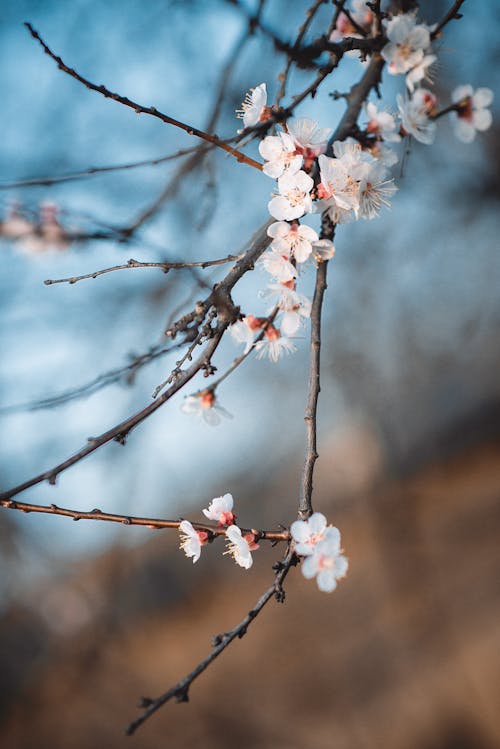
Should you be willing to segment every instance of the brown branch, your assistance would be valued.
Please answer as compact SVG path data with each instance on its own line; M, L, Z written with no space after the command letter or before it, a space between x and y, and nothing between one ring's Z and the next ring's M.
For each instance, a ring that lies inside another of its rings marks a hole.
M169 270L191 268L198 267L204 269L208 267L221 265L241 259L241 256L235 255L228 255L227 257L215 260L184 262L144 262L133 259L128 260L126 264L119 265L103 269L79 276L59 279L48 279L44 281L44 285L50 285L62 283L74 284L82 280L90 279L94 279L100 276L114 271L135 268L160 268L166 274Z
M300 45L310 25L319 9L327 0L316 0L306 12L306 18L299 30L292 49L295 53L300 46ZM276 104L278 107L285 94L288 78L293 62L293 54L288 54L285 70L278 77L281 82L281 84L276 97Z
M318 263L315 288L311 311L310 364L307 402L304 420L306 424L307 433L306 446L306 452L302 475L299 503L299 519L306 520L312 513L313 474L315 463L318 457L317 450L317 408L320 389L321 320L324 293L327 287L327 271L328 261Z
M58 475L113 439L123 444L130 431L147 418L165 403L201 370L208 365L220 342L225 331L234 319L235 309L230 297L231 289L247 271L253 268L254 264L271 241L267 234L268 221L256 234L250 248L219 284L216 285L204 304L207 310L214 305L218 312L218 324L212 332L212 336L201 355L195 360L191 366L180 374L176 380L159 398L117 425L97 437L89 439L87 445L61 463L5 492L0 493L0 500L8 499L33 486L45 481L54 484Z
M172 125L181 129L190 135L197 137L225 151L234 157L238 162L246 164L261 171L262 165L221 140L216 136L180 121L161 112L154 107L146 107L122 95L112 92L103 85L97 85L82 76L75 70L69 67L50 49L30 23L26 22L25 25L34 39L38 41L46 54L56 62L59 69L66 73L89 89L97 92L104 96L132 109L139 114L146 114L159 119L164 123Z
M160 708L169 701L174 699L178 702L185 702L189 700L189 690L192 684L235 639L241 639L247 632L249 627L271 599L275 597L278 602L284 602L284 591L282 585L291 567L295 564L297 559L293 551L288 550L286 556L275 567L277 571L272 584L261 596L253 607L239 623L231 631L215 636L213 649L210 654L197 665L191 672L163 694L154 699L142 698L140 706L144 711L140 716L130 723L126 730L127 735L131 735L149 718Z
M348 137L355 128L363 104L372 88L377 88L380 82L384 65L384 61L379 53L374 53L360 81L352 87L345 97L347 101L347 107L336 129L330 138L327 148L327 153L331 156L333 149L333 143L337 140L343 140Z
M433 40L437 38L444 27L452 20L456 19L460 19L462 16L458 11L465 0L456 0L453 5L443 18L437 25L431 35L431 39Z
M150 529L178 529L183 520L172 520L108 513L96 508L90 511L81 511L60 507L54 504L48 505L41 505L9 500L0 500L0 506L7 509L16 510L26 514L37 513L69 517L75 521L84 520L92 520L119 523L125 525L146 527ZM288 541L290 537L289 531L284 530L279 532L275 531L260 530L252 528L241 528L242 533L251 533L259 540L265 540L275 542ZM197 530L208 532L209 537L224 536L226 532L226 527L216 526L201 522L192 522L193 527Z

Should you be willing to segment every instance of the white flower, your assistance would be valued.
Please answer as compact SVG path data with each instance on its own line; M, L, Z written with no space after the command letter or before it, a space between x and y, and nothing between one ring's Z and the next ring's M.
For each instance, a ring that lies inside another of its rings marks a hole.
M293 174L299 171L302 165L303 157L296 152L295 144L291 136L284 132L279 132L277 136L267 136L259 143L259 152L266 162L263 167L263 171L266 175L275 179L281 177L284 173Z
M391 74L400 74L405 73L420 63L424 56L424 52L429 46L431 41L429 28L424 24L416 24L415 14L409 13L395 16L385 23L386 27L386 35L389 41L382 50L381 55L389 64L388 69Z
M257 342L255 346L257 352L257 358L260 359L267 355L270 360L275 363L278 361L282 354L289 354L297 351L295 346L287 337L282 337L279 330L270 324L266 329L263 339Z
M308 520L298 520L293 523L290 528L291 535L295 542L295 552L299 555L307 556L312 554L317 543L324 539L327 525L326 517L322 513L316 512L311 515Z
M201 546L208 544L208 534L203 531L197 531L188 520L184 520L179 524L180 542L180 547L185 553L188 558L192 556L194 564L200 558L201 550Z
M400 95L396 96L401 119L402 127L406 134L411 134L420 142L426 144L430 144L434 142L436 127L436 123L429 117L434 111L437 100L433 93L424 88L418 88L411 99L405 99Z
M312 252L313 256L317 263L323 262L332 258L333 258L335 251L334 243L328 239L321 239L313 243Z
M251 349L254 342L254 333L246 323L245 320L239 320L229 327L229 332L236 343L241 344L245 344L244 352L242 353L247 354Z
M371 147L370 151L375 158L382 164L386 167L392 167L399 161L399 157L395 151L384 144L385 143L377 142Z
M432 76L427 76L427 69L434 63L437 58L435 55L425 55L419 63L408 72L406 76L406 84L409 90L413 92L415 88L415 85L425 78L429 80Z
M293 174L287 173L278 179L278 184L279 194L272 198L268 205L269 211L273 217L279 221L283 220L288 221L299 218L304 214L312 211L312 201L310 193L314 184L312 178L303 171L299 171Z
M302 574L307 580L316 577L317 584L319 589L324 592L332 592L337 586L337 581L345 576L348 568L348 563L346 557L341 553L340 542L340 533L337 528L330 526L326 529L324 538L314 545L313 549L313 553L306 557L302 564Z
M342 159L336 158L331 158L324 155L320 155L318 160L320 169L320 177L321 181L317 189L319 199L327 201L330 206L333 203L340 208L347 210L352 210L357 211L359 202L358 193L358 185L356 181L349 173L345 163Z
M392 179L387 179L387 169L380 163L376 161L372 164L365 164L362 176L359 183L359 217L366 219L372 219L377 217L382 206L390 207L389 198L398 190Z
M265 83L261 83L260 85L252 89L246 94L240 110L237 110L237 117L243 120L244 129L255 125L260 121L266 119L269 115L269 108L266 107L267 101L267 92Z
M331 129L319 128L317 121L306 118L300 118L287 123L288 131L294 142L297 152L303 156L304 160L304 169L309 172L314 164L315 159L320 153L324 153L326 149L328 139L332 131Z
M249 533L242 537L241 529L235 525L230 525L227 529L225 534L228 542L228 549L225 553L231 555L239 566L248 569L252 566L253 560L250 552L260 547L255 542L255 538L253 534Z
M285 282L297 277L297 270L287 258L286 256L278 251L273 251L273 245L271 245L271 249L264 254L261 259L260 262L264 269L274 277L278 281Z
M396 121L393 115L385 111L379 111L373 102L369 102L366 106L366 113L369 120L366 127L367 132L381 137L384 141L391 142L397 142L401 140L401 137L397 131Z
M222 407L216 401L216 397L212 391L208 390L199 394L187 396L181 406L181 410L185 413L191 415L195 415L201 418L209 425L214 426L219 424L222 416L229 419L233 418L231 414Z
M471 85L463 85L456 88L452 94L452 101L460 104L460 108L454 114L454 128L455 134L459 140L466 143L471 142L475 137L476 131L485 131L492 125L492 116L490 110L486 108L493 102L493 92L488 88L480 88L474 91Z
M224 495L213 499L210 503L208 509L203 509L202 512L207 518L218 522L221 526L233 524L235 517L236 517L232 511L234 502L231 493L227 493Z
M274 239L270 247L279 253L293 256L297 262L302 263L306 261L311 253L312 249L312 242L317 241L318 237L317 233L310 227L303 224L299 224L295 222L291 224L283 221L279 221L272 224L267 231L268 235Z

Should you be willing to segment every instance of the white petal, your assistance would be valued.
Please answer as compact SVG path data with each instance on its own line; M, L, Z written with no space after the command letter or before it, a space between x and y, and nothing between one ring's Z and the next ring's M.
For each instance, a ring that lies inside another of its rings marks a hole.
M484 131L491 127L492 122L493 118L490 110L486 109L480 109L473 112L472 117L472 121L475 128L480 131Z
M317 584L320 591L325 592L332 592L337 587L337 583L335 575L333 570L328 569L326 570L322 570L318 573L317 578Z
M473 106L478 109L490 106L492 102L494 97L493 92L491 89L484 87L478 88L472 97Z

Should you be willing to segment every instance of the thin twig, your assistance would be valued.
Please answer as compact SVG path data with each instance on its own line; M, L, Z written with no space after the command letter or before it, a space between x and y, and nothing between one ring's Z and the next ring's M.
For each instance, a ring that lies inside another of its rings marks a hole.
M4 407L0 407L0 415L22 411L36 411L59 406L83 396L90 395L103 388L120 381L126 376L127 381L131 381L137 371L154 360L171 352L190 342L188 337L183 340L167 346L163 345L154 347L147 352L134 357L132 361L126 365L101 374L85 384L50 397Z
M290 569L296 562L296 557L293 551L288 550L286 555L277 566L277 571L272 585L263 593L254 606L246 615L231 631L215 636L214 641L214 646L210 654L197 665L191 672L163 694L154 699L142 698L140 706L144 711L139 717L130 723L126 730L127 735L131 735L149 718L160 708L169 701L174 699L178 702L186 702L189 698L189 690L192 684L231 643L237 638L241 639L247 632L248 628L270 600L275 597L278 602L283 602L284 598L283 583Z
M103 269L79 276L59 279L48 279L44 281L44 285L50 285L62 283L74 284L82 280L90 279L94 279L100 276L114 271L135 268L160 268L166 274L169 270L191 268L198 267L204 269L208 267L220 265L239 260L242 256L234 255L229 255L224 258L214 260L185 262L144 262L133 259L128 260L126 264L119 265Z
M89 89L97 92L104 96L132 109L139 114L143 113L159 119L165 123L180 128L190 135L197 137L225 151L234 157L238 162L246 164L261 171L262 165L219 139L216 135L213 135L187 124L161 112L154 107L146 107L122 95L112 92L103 85L97 85L82 76L75 70L67 66L60 57L51 50L31 24L26 21L25 25L34 39L38 41L46 54L56 62L60 70L69 75Z
M319 9L328 0L316 0L313 4L306 12L306 18L299 30L293 46L293 50L297 50L314 18ZM281 84L276 97L276 105L279 106L282 99L285 95L288 78L293 62L293 57L290 53L287 57L287 61L285 69L279 76Z
M107 513L97 508L90 511L83 511L60 507L54 504L46 505L41 505L10 500L0 500L0 506L7 509L16 510L26 514L37 513L69 517L75 521L84 520L92 520L119 523L125 525L146 527L150 529L178 529L182 521L143 517L113 513ZM241 528L242 533L252 533L259 541L264 540L276 542L289 540L290 536L289 531L272 531L249 528ZM199 522L191 522L192 526L197 530L208 532L209 537L224 536L226 532L226 527Z
M320 389L321 320L324 295L327 285L327 273L328 261L318 263L316 274L316 282L311 311L310 365L307 402L305 414L306 430L307 428L306 452L302 475L299 502L299 517L305 521L313 512L312 502L313 484L313 475L315 463L318 457L317 450L317 408Z
M8 499L29 488L45 481L54 484L58 475L107 443L114 440L123 444L130 431L147 418L165 403L201 370L209 365L226 329L235 320L235 309L230 297L230 293L233 287L247 271L251 269L256 261L268 246L270 239L267 234L268 221L256 235L253 244L240 261L230 270L222 281L216 285L204 304L209 307L216 306L218 313L218 324L212 332L212 336L201 355L193 363L190 367L181 373L173 384L155 401L97 437L89 439L86 445L61 463L5 492L0 493L0 500Z
M20 188L38 186L49 186L57 184L80 179L106 173L159 165L193 153L199 150L199 145L180 150L173 154L161 157L122 164L97 167L90 167L84 170L76 171L61 175L56 175L41 177L30 177L6 183L0 183L0 190L16 189Z
M465 0L456 0L453 5L443 18L437 25L433 31L431 35L431 39L436 39L440 34L442 30L451 20L455 19L459 19L463 16L458 12L461 6Z

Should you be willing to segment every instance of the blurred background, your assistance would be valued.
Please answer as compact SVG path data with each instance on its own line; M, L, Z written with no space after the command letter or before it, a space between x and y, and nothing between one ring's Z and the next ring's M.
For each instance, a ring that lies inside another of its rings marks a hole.
M140 694L157 695L183 676L209 650L211 637L234 626L269 583L279 549L262 548L249 573L235 567L212 546L195 567L179 553L176 533L0 511L0 746L4 749L158 746L358 748L489 749L500 745L500 563L499 192L500 132L494 102L494 126L468 146L458 142L444 117L432 148L414 142L395 173L399 187L392 209L376 220L339 229L326 300L315 507L340 527L351 570L333 597L322 595L296 571L288 577L285 605L270 604L256 625L193 686L189 705L168 705L132 739L123 736ZM225 271L219 267L198 272L127 269L75 284L44 285L43 280L79 275L128 261L201 260L238 253L265 218L271 181L215 151L194 165L186 159L43 186L6 188L13 181L161 157L194 144L188 135L90 92L57 69L22 26L29 20L62 59L93 81L203 129L211 119L218 90L223 94L214 131L228 137L242 124L233 116L247 90L265 80L273 101L285 61L262 32L248 36L246 14L232 3L218 1L18 0L0 7L1 96L0 206L5 220L14 206L34 221L43 203L56 204L58 221L69 231L88 235L138 225L127 241L82 240L47 253L1 238L0 486L4 490L50 467L145 404L179 357L175 352L111 380L106 387L87 387L98 376L124 368L138 356L165 344L163 332L170 320L188 310ZM293 521L303 454L308 354L305 334L296 354L275 364L248 360L219 390L220 403L233 415L214 428L180 412L184 394L176 396L131 434L125 447L113 442L60 476L56 487L40 485L22 494L24 501L147 516L199 519L210 498L232 491L241 524L270 528ZM463 6L464 20L449 24L441 41L434 87L445 107L456 85L488 86L498 93L500 8L493 0ZM297 111L333 128L344 109L328 93L346 90L361 74L360 62L348 58L315 98ZM310 3L268 0L262 19L284 39L293 39ZM257 295L266 278L258 269L236 287L234 298L246 313L263 314L267 304ZM227 340L213 360L221 373L240 350ZM402 80L384 77L384 104L393 111ZM422 18L432 24L444 14L449 2L422 3ZM310 36L324 32L333 10L326 3L317 14ZM307 87L312 74L294 70L288 95ZM301 280L303 293L312 291L312 271ZM188 392L207 384L199 377Z

